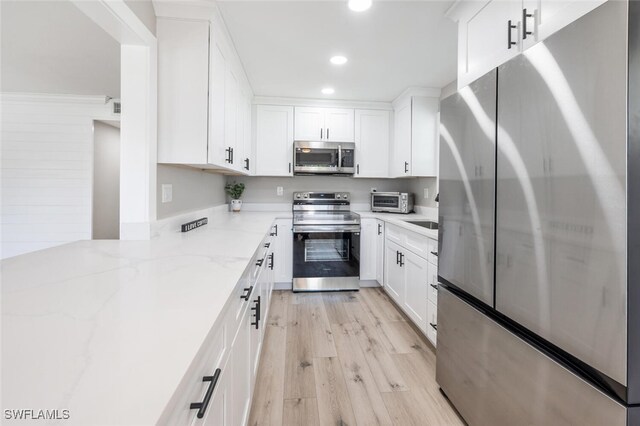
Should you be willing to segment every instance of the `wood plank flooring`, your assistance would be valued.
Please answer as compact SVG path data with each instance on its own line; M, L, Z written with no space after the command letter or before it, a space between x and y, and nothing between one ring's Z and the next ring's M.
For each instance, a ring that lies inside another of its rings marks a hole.
M363 288L359 292L339 293L292 293L288 291L274 291L249 421L249 425L403 425L464 425L463 421L440 392L435 381L435 355L431 346L410 325L381 288Z

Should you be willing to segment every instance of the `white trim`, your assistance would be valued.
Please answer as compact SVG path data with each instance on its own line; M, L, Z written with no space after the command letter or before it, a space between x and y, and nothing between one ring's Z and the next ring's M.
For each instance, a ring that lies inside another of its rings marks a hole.
M106 105L110 99L106 96L94 95L80 95L58 94L32 93L24 93L2 92L0 94L0 101L4 102L27 103L55 103L84 104Z
M81 0L69 0L78 8L116 40L121 44L132 45L141 45L151 47L155 46L156 42L156 38L146 26L126 4L124 0L95 0L91 1Z
M441 94L441 89L432 88L414 87L410 87L406 89L397 97L391 103L394 109L400 104L404 102L413 97L421 97L440 98Z
M392 104L388 102L366 101L333 100L321 99L296 98L278 97L254 96L252 104L257 105L269 105L303 107L330 107L347 108L362 109L393 110Z
M377 280L360 280L360 288L371 288L382 287L378 282Z

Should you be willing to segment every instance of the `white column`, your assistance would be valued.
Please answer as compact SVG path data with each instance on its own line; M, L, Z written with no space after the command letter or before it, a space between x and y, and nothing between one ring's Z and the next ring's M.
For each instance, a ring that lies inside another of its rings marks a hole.
M120 230L120 240L140 240L149 239L151 235L151 222L156 219L156 171L157 149L157 48L154 42L152 46L121 45L121 100L122 104L121 125Z

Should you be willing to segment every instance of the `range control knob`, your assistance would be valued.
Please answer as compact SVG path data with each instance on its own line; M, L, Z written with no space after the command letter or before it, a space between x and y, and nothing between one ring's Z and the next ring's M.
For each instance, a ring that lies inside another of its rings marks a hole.
M339 195L338 193L336 196L337 199L340 199L341 197L340 193Z
M304 198L309 198L309 194L307 193L305 193L304 196Z
M348 194L343 194L343 198L346 199L348 199Z
M299 194L300 193L296 194L296 198L298 198L298 199L302 196Z

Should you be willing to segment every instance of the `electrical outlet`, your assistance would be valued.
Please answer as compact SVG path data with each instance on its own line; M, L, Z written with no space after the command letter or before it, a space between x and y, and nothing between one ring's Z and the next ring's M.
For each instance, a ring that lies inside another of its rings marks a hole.
M162 184L161 188L162 190L162 203L165 203L172 202L172 184Z
M429 197L429 190L428 188L424 188L424 199L428 199Z
M278 186L277 189L277 196L283 196L283 188L282 186Z

